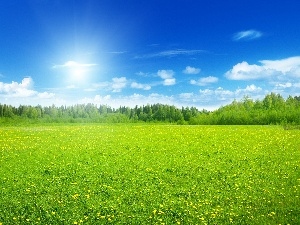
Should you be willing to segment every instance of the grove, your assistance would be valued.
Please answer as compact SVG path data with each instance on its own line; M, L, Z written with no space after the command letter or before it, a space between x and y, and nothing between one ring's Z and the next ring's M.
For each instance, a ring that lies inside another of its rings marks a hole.
M271 93L265 96L262 100L254 100L247 96L238 101L236 100L229 104L222 106L216 110L210 111L203 109L201 110L195 107L184 107L178 108L173 105L157 104L138 106L132 108L123 106L115 109L107 105L81 104L66 106L35 106L21 105L17 107L0 103L0 124L41 123L87 123L135 123L139 122L162 123L201 125L267 125L271 124L290 125L300 125L300 97L294 97L290 96L285 99L279 94Z

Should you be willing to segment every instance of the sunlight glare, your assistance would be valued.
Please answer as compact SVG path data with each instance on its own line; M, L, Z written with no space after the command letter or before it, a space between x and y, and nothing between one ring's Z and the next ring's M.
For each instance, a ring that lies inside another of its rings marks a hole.
M71 61L67 61L65 64L61 65L56 65L55 68L65 68L68 70L69 78L70 82L85 83L87 80L94 67L98 65L97 64L79 63L81 62Z
M80 81L84 81L84 79L86 76L85 77L86 73L86 72L84 68L82 68L75 66L77 67L72 68L70 72L72 73L70 74L72 79L75 81L80 82Z

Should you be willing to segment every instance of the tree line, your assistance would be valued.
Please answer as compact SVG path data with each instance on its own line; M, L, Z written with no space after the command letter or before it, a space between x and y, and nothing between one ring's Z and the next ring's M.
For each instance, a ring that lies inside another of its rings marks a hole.
M256 125L279 124L300 124L300 97L294 97L290 96L285 100L280 94L270 93L261 100L254 100L247 96L239 101L235 100L231 103L213 111L199 110L195 107L186 107L178 108L172 105L160 104L149 104L142 106L136 106L133 108L122 106L116 109L106 105L102 105L98 106L90 103L86 104L79 104L71 106L62 106L58 107L54 105L43 107L39 105L35 106L25 105L21 105L17 107L0 103L0 117L1 121L25 121L48 122L91 122L114 123L145 122L158 122L184 124L199 125Z

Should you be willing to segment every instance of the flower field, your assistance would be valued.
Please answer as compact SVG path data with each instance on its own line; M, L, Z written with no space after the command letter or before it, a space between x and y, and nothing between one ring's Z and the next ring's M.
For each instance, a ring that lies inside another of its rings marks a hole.
M0 127L0 225L13 224L300 224L300 130L286 130L278 126L190 126L127 124L119 125L79 124L75 125L42 125L23 127Z

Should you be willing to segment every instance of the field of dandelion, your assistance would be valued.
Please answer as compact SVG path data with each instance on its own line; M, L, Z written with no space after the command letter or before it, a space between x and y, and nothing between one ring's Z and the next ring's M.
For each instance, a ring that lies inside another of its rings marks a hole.
M214 224L300 224L300 130L286 130L277 126L191 126L134 124L110 125L86 124L88 125L53 125L21 127L0 127L0 224Z

